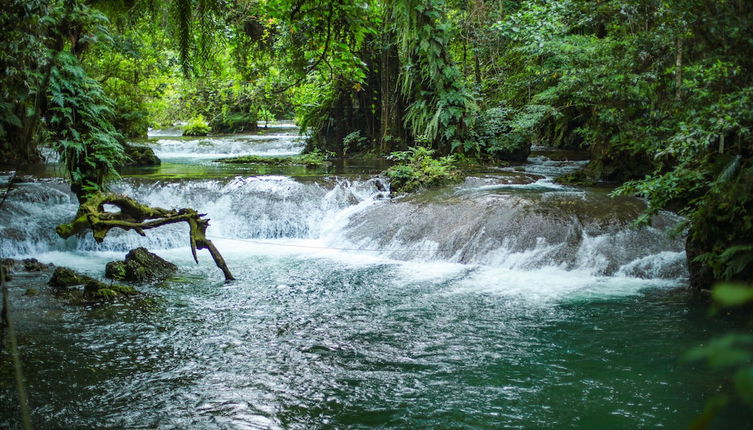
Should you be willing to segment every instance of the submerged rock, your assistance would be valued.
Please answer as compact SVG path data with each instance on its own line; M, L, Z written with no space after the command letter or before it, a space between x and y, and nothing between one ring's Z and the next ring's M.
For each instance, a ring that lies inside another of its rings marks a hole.
M12 277L11 273L18 272L39 272L51 270L55 265L42 263L36 259L32 258L20 260L8 258L0 259L0 265L6 268L6 279L10 280Z
M57 267L54 272L48 283L52 287L56 288L58 292L71 293L67 288L82 285L84 285L83 294L83 298L90 300L112 299L139 294L133 287L114 284L107 284L89 276L80 274L69 268L63 267Z
M174 275L177 271L177 266L148 251L147 249L140 247L130 251L126 256L124 261L115 261L107 263L106 267L105 276L110 279L121 280L140 283L165 279Z
M57 288L64 288L86 284L91 281L96 281L95 279L85 275L80 274L67 267L57 267L53 273L48 283L51 286Z
M109 285L95 280L85 285L84 292L85 296L96 299L113 299L125 296L135 295L137 292L133 287L114 284Z

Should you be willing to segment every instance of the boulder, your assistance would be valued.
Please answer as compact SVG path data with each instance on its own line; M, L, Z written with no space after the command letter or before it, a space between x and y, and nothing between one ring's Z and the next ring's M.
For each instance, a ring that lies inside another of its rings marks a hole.
M125 296L129 296L139 294L133 287L114 284L110 285L94 280L85 284L84 293L85 297L92 299L99 299L103 300L114 299Z
M68 287L84 285L83 295L84 299L93 300L112 299L139 294L133 287L114 284L108 284L91 277L77 273L71 269L64 267L58 267L54 272L49 282L50 286L54 287L60 291L68 291Z
M127 254L124 261L115 261L107 263L106 267L105 276L110 279L120 280L140 283L161 280L171 277L177 272L177 266L148 251L147 249L141 247L132 250Z
M161 164L161 160L155 155L154 151L151 147L144 145L137 145L128 143L123 145L128 159L123 166L136 167L140 167L157 166Z
M80 285L84 285L90 282L98 282L95 279L85 275L80 274L67 267L57 267L53 273L48 283L50 286L58 288L65 288Z

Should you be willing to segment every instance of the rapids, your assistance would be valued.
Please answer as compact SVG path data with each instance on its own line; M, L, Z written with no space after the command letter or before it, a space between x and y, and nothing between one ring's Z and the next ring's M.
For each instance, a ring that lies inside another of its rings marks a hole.
M53 228L76 213L76 199L53 171L37 172L15 185L0 213L0 257L32 257L102 277L106 261L121 259L129 249L142 245L182 267L180 277L141 288L149 299L83 308L67 305L47 292L28 298L22 292L45 281L30 274L14 279L11 290L36 428L199 428L203 429L420 428L522 428L587 429L686 428L719 384L703 366L681 362L684 352L727 328L727 323L707 320L707 303L687 293L683 238L667 235L680 218L670 213L659 214L649 228L630 225L644 206L638 199L609 199L607 190L564 187L553 183L551 177L584 164L539 153L519 172L511 168L477 173L461 184L415 195L389 199L383 178L373 178L373 167L336 166L324 171L217 166L211 159L237 155L294 155L303 149L295 128L284 124L261 134L183 139L168 131L153 131L151 142L163 163L159 168L129 171L113 188L156 207L194 207L212 219L208 232L238 280L226 284L207 253L199 253L200 265L192 262L184 226L163 227L146 234L114 232L100 245L88 237L60 240ZM0 428L17 425L14 392L5 366L0 381ZM750 417L734 409L715 422L722 428L745 428Z

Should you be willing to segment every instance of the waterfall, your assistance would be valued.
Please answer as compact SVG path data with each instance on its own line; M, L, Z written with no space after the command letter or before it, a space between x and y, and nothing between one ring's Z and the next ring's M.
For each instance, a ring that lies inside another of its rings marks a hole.
M687 277L682 239L670 237L666 230L680 219L669 212L656 217L651 227L635 228L630 223L644 207L637 199L611 199L605 193L579 191L538 182L494 188L483 181L470 180L458 188L429 197L420 195L389 200L379 179L353 180L338 178L319 178L315 181L302 181L283 176L262 176L209 180L149 181L130 179L115 184L114 191L134 196L146 204L168 208L193 207L211 218L208 234L214 238L241 241L266 241L297 239L315 240L317 246L345 250L399 261L444 262L526 272L552 269L595 276L611 276L654 279L677 279ZM172 225L149 231L145 238L133 232L113 231L102 244L96 244L90 235L63 241L54 232L55 225L70 220L76 210L76 200L61 180L41 180L17 185L0 213L0 257L28 256L47 251L100 251L125 252L140 245L157 251L187 246L187 231L184 225Z

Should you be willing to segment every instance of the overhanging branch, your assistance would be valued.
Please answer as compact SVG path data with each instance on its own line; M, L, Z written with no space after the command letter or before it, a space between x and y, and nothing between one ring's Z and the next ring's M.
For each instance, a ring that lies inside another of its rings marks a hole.
M114 228L135 231L144 237L146 230L170 224L185 222L189 225L189 237L193 258L198 264L197 249L205 249L209 251L217 267L222 270L226 280L234 279L223 258L210 239L206 239L206 230L209 224L209 219L204 219L205 214L200 214L196 210L188 208L176 210L169 210L161 208L155 208L142 204L127 196L111 193L100 193L89 197L80 207L72 222L57 226L56 231L61 238L67 238L77 234L83 234L91 230L94 238L98 243L102 242L109 231ZM120 212L109 212L103 207L107 204L119 207Z

